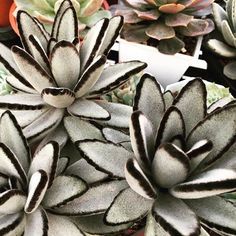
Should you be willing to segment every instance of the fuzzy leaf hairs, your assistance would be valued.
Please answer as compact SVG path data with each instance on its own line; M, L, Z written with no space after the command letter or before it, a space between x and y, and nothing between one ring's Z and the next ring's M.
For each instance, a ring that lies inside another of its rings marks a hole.
M49 34L39 22L24 11L19 11L17 18L20 34L24 49L14 46L11 51L0 43L0 61L12 75L8 77L7 82L19 93L0 97L0 109L3 111L8 109L12 111L21 126L24 134L29 141L33 142L41 139L56 129L64 117L69 115L80 118L98 121L103 121L111 125L119 127L128 126L119 118L120 108L124 110L125 116L129 118L131 114L131 107L123 105L122 106L111 103L99 101L100 96L115 89L125 83L131 76L143 70L147 64L137 61L132 61L123 63L119 63L112 66L105 67L108 52L118 36L123 23L122 17L115 17L111 19L103 19L94 25L87 34L82 43L80 42L78 32L78 23L74 8L69 0L64 0L61 4L56 16L51 34Z
M207 114L206 97L206 89L204 83L197 78L185 85L176 97L172 96L170 92L163 93L161 87L151 75L144 75L138 85L135 99L134 110L130 122L130 137L121 131L104 128L103 133L108 141L92 140L78 141L76 145L86 160L100 170L116 178L125 179L129 186L117 195L105 214L104 221L109 225L118 225L138 221L148 215L146 225L146 235L165 236L170 235L174 236L179 235L208 235L200 226L203 225L223 234L232 235L236 234L236 209L234 205L223 198L222 194L236 190L235 153L236 137L236 103L230 103Z

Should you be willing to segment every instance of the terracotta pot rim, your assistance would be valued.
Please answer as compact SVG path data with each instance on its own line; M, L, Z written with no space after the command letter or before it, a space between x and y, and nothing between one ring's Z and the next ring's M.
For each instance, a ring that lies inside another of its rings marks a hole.
M16 5L14 1L13 2L10 9L9 14L9 21L11 26L17 35L19 36L19 33L17 25L16 19L13 14L14 10L15 12L16 6ZM103 6L105 10L108 10L109 9L109 5L107 1L108 0L104 0L103 2Z

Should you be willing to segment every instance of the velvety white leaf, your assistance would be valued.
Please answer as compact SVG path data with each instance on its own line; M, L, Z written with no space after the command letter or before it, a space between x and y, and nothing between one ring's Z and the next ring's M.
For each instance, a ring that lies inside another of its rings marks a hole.
M69 7L62 13L58 26L56 38L59 41L65 40L71 42L73 41L75 37L78 37L78 22L75 10L73 7Z
M36 94L22 94L18 93L20 94L12 94L1 96L0 97L0 107L1 109L18 110L38 110L42 109L46 105L41 98L41 96Z
M30 124L37 119L42 115L49 110L49 107L45 106L44 105L41 109L35 110L27 110L27 107L26 110L12 110L11 108L11 113L14 115L17 120L18 124L23 128ZM0 109L0 113L4 112L5 111Z
M60 157L58 161L58 163L56 171L56 176L58 176L64 173L69 165L70 160L69 157Z
M66 88L73 89L73 88L77 82L80 74L80 59L78 51L72 43L62 40L64 41L59 41L54 47L51 54L50 61L50 62L52 73L56 81L56 82L59 87L64 87ZM69 27L67 26L67 28L71 28Z
M44 196L48 186L48 178L47 174L44 170L40 170L35 172L34 173L30 179L29 183L27 200L24 208L25 212L29 214L34 212L38 207L43 199Z
M28 82L32 85L34 89L38 91L40 94L42 90L47 87L54 87L55 85L54 81L48 74L39 64L32 56L22 49L16 46L13 46L12 50L14 59L22 74Z
M209 170L191 178L191 180L185 182L177 185L170 190L170 193L174 196L178 198L187 199L195 199L208 197L217 195L236 190L236 172L235 170L225 169L216 169L212 170Z
M102 121L101 123L102 125L115 127L122 128L128 128L129 126L129 122L132 112L132 107L131 107L127 105L117 103L113 103L104 101L96 101L98 105L99 105L105 109L107 111L108 111L111 117L111 119L107 121Z
M130 136L132 148L135 155L135 158L144 172L148 173L150 169L151 162L153 158L154 154L154 143L155 133L153 132L153 128L151 123L150 122L141 111L136 111L132 114L130 124Z
M56 108L65 108L69 106L73 103L75 99L75 95L70 89L64 88L52 88L51 87L43 89L41 95L43 99L45 102L46 103Z
M53 25L52 30L51 36L52 38L56 38L58 30L58 28L62 15L65 11L67 8L72 7L72 5L71 1L67 0L63 1L62 1L57 11L56 16L55 16Z
M205 85L200 79L196 79L191 81L182 88L184 89L181 90L173 103L173 105L177 107L180 111L183 116L185 124L186 130L186 134L190 134L189 133L196 125L196 124L204 118L206 114L206 97L207 95ZM188 105L191 104L191 106Z
M156 189L155 188L143 171L140 167L138 163L135 159L129 159L126 164L125 169L125 174L126 180L133 191L134 191L143 197L149 199L155 199L157 195Z
M203 160L207 157L207 156L212 150L213 146L211 141L205 140L201 140L199 141L193 145L193 147L186 153L190 159L191 170L193 171L201 162Z
M24 236L42 236L47 235L48 231L48 220L47 215L44 209L40 208L34 212L26 215L26 224L24 234Z
M208 227L223 233L225 235L235 235L236 233L236 224L235 220L236 214L236 209L234 205L230 202L225 199L224 198L215 196L216 197L209 197L209 198L185 200L185 201L198 216L201 220L202 223Z
M107 234L118 233L123 231L126 229L130 228L132 225L132 223L124 224L116 226L112 225L113 226L106 225L104 222L104 214L100 214L98 215L94 215L90 216L80 217L75 218L75 222L76 224L80 229L93 235L94 234Z
M80 79L76 85L74 89L74 90L76 97L76 98L81 97L88 93L89 93L90 90L94 85L100 77L104 69L106 61L107 58L103 55L96 57L95 59L87 68L81 76Z
M155 154L155 156L152 165L152 175L156 183L160 186L164 188L168 188L180 183L186 179L189 173L190 169L190 162L188 156L180 149L176 146L169 143L165 143L161 145L160 145Z
M23 129L23 133L30 143L40 140L44 137L50 132L57 127L62 119L64 114L64 110L62 109L50 109L41 116L39 117L35 120L29 125Z
M88 95L97 97L96 96L104 94L120 86L126 82L127 82L131 75L137 74L141 71L146 68L146 64L144 62L136 61L130 61L128 62L118 63L114 65L105 68L100 77L93 87L90 90Z
M108 19L103 19L98 22L89 30L84 39L83 43L81 47L80 53L81 65L81 70L83 73L92 62L98 51L99 51L100 45L105 36L106 31L108 27L109 21Z
M23 213L18 213L14 214L9 214L1 217L0 220L0 234L6 236L4 235L9 236L21 235L23 234L26 222L25 221L25 217Z
M168 194L162 194L160 193L158 198L155 203L152 209L152 214L154 218L159 225L159 226L163 228L162 232L167 230L168 235L182 235L180 236L189 235L200 235L200 225L197 217L195 214L182 200L175 198Z
M38 62L45 71L49 74L51 73L50 71L50 67L48 58L45 51L44 50L43 45L42 47L41 43L38 38L33 35L30 35L29 38L28 45L30 46L30 50L34 59Z
M0 144L0 163L1 161L0 169L0 173L4 174L8 176L13 176L15 177L25 184L27 181L26 175L23 168L15 155L5 144L1 143Z
M48 223L49 225L48 236L66 236L64 235L73 236L84 236L84 234L68 217L60 216L49 213L48 214Z
M85 160L84 159L80 159L80 160L74 163L68 167L65 173L66 174L71 175L75 175L80 177L84 180L89 184L90 184L101 181L107 178L108 176L108 175L102 172L97 170Z
M60 147L61 150L65 145L66 144L68 139L68 135L63 125L59 125L56 129L51 132L37 145L37 149L36 149L35 153L37 152L44 146L51 141L54 141L58 143Z
M67 108L68 111L71 115L83 118L99 120L109 120L110 118L110 114L102 107L98 105L98 104L91 100L83 99L77 99L72 105Z
M119 35L121 29L123 25L123 17L121 16L114 16L116 17L112 17L109 21L109 24L106 32L105 37L102 42L101 47L100 47L98 55L105 54L103 55L107 55L109 51L115 42L116 39Z
M214 111L219 108L223 108L221 107L228 105L232 102L232 97L225 97L223 98L222 98L213 103L208 107L207 112L210 113Z
M187 140L187 145L190 149L194 144L200 140L205 139L209 140L213 143L213 148L210 154L204 159L203 166L205 166L211 163L215 160L219 158L224 154L225 150L233 141L236 131L236 105L229 105L210 114L192 130Z
M62 206L67 204L73 200L77 198L87 191L87 185L85 181L80 178L76 176L72 176L60 175L62 176L57 176L54 180L52 185L47 191L44 197L43 202L44 207L49 208L53 208Z
M7 111L1 116L0 123L0 141L6 145L7 145L10 150L16 155L24 170L25 170L26 173L28 170L31 159L28 143L27 142L20 127L15 118L9 111Z
M236 139L233 144L229 148L219 159L212 163L212 165L207 168L208 170L211 169L216 169L220 168L229 169L236 169L236 160L235 156L236 152Z
M176 107L172 106L165 112L165 113L160 123L156 140L156 147L158 147L161 143L168 142L172 142L175 137L182 137L184 140L185 136L185 126L182 114L180 112Z
M80 197L74 200L66 205L56 209L56 212L60 214L71 215L90 215L102 213L109 207L115 197L119 192L125 188L127 188L127 183L123 180L124 181L113 180L113 181L101 183L90 187L88 191Z
M128 151L121 146L117 145L113 143L107 143L102 141L96 140L86 140L84 141L76 142L75 144L84 158L97 169L102 171L112 176L117 177L124 178L124 168L126 163L128 159L134 157L133 153Z
M33 35L38 38L46 52L48 40L48 36L45 31L43 31L42 27L40 27L36 20L30 16L27 12L23 11L18 11L17 16L17 20L19 32L20 33L22 42L25 48L29 53L30 51L29 40L29 36L32 35Z
M29 178L36 172L40 170L42 170L46 172L48 179L48 184L49 188L51 186L55 176L57 166L59 155L59 144L54 141L52 141L47 144L40 150L34 155L28 174Z
M36 92L32 87L28 81L23 78L19 69L16 64L12 55L11 50L4 45L0 43L0 63L4 65L4 66L11 75L12 73L12 76L8 76L7 80L12 86L18 90L23 91L29 93L34 93Z
M15 190L7 190L4 192L0 193L0 214L3 215L13 214L22 211L23 208L24 210L24 206L26 202L26 197L23 191L14 189Z
M100 129L87 121L80 119L80 118L68 116L64 118L64 125L69 135L69 136L73 143L74 142L79 140L92 139L104 140L103 136Z
M136 89L136 95L134 101L134 110L138 110L142 111L147 118L152 123L154 131L156 132L160 122L165 110L165 105L161 87L157 82L155 78L150 75L146 74L144 74L141 79Z
M172 104L174 100L174 97L171 91L167 90L163 95L164 100L165 104L165 109L167 110Z
M106 140L110 141L114 143L122 145L125 148L130 151L132 151L132 148L129 135L121 131L111 128L106 127L108 128L102 128L102 132Z
M144 217L152 207L153 203L153 201L152 200L148 200L144 198L129 188L127 188L119 193L113 201L109 208L108 209L105 214L105 222L109 225L118 225L131 222L134 222Z

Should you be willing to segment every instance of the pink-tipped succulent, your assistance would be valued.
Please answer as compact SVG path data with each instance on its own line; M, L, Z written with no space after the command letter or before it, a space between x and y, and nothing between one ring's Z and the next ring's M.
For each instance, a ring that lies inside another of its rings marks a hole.
M154 39L154 45L157 45L159 51L168 54L174 54L180 51L185 45L182 39L186 36L189 37L193 37L207 34L214 29L214 23L209 19L200 19L211 12L211 5L214 0L139 0L135 1L129 0L125 0L123 5L120 6L116 11L115 15L123 15L126 23L123 32L123 37L129 41L140 42L146 42Z

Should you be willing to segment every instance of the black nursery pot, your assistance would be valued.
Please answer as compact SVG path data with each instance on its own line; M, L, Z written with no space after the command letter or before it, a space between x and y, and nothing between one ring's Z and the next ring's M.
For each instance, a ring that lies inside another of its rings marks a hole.
M226 65L228 61L216 55L210 51L205 47L203 47L203 52L204 58L207 62L208 66L206 78L209 81L217 83L230 88L230 91L233 96L236 97L236 80L232 80L228 78L224 75L223 70L224 66Z

